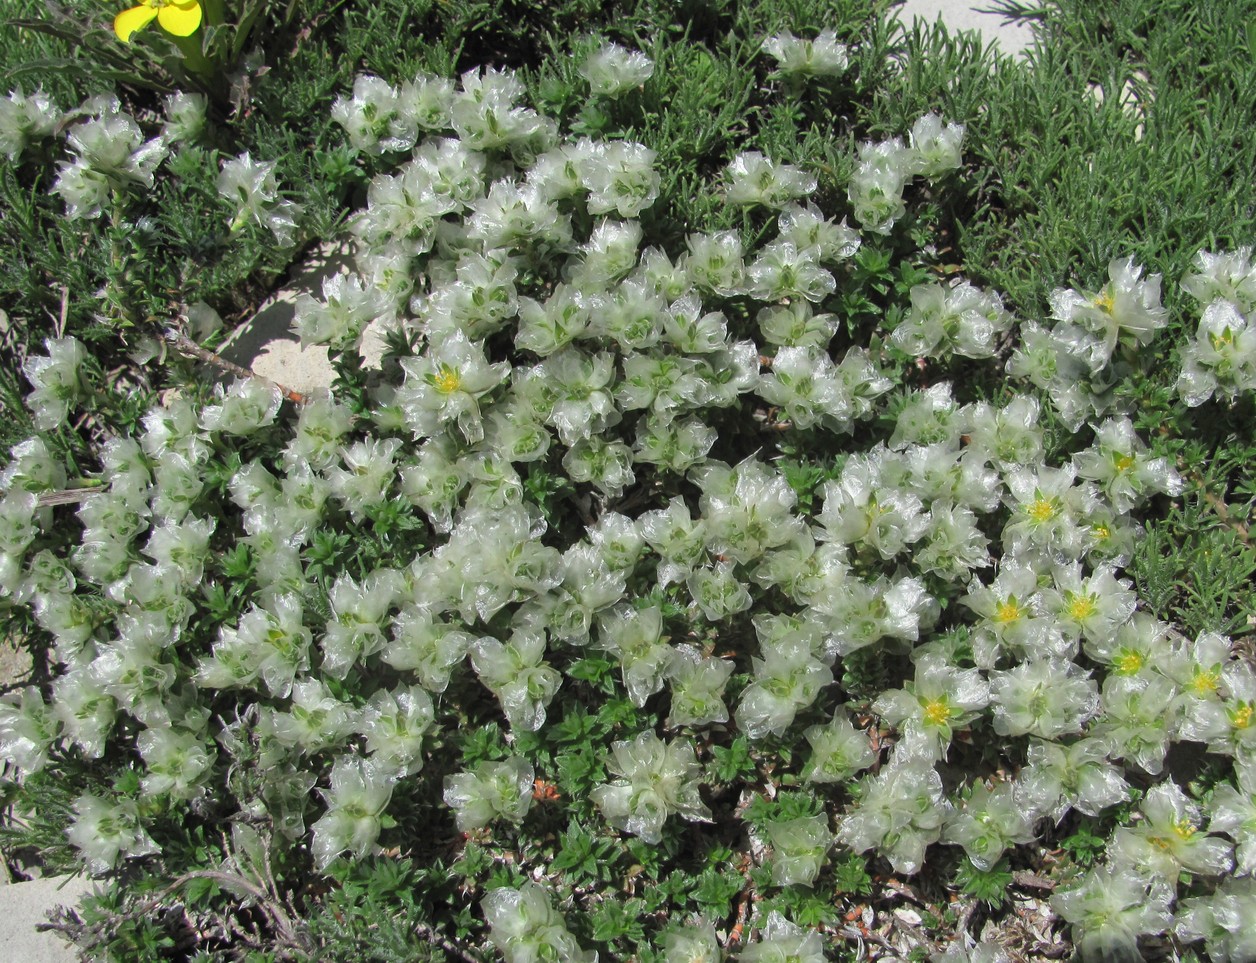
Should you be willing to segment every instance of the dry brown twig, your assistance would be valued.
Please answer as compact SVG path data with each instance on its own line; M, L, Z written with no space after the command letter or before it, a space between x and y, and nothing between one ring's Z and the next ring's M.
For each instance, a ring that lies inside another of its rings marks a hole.
M60 505L78 503L104 490L103 486L90 486L81 488L42 493L38 498L38 506L42 508Z
M307 403L309 399L302 393L266 378L223 358L219 355L204 348L174 328L167 330L165 337L168 343L181 353L194 358L240 378L258 380L278 388L286 399L300 405Z

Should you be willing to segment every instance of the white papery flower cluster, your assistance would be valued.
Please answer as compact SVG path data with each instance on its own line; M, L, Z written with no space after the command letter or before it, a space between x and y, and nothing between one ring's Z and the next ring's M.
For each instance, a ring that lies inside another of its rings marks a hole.
M31 144L52 135L62 114L40 88L28 96L19 88L10 92L0 103L0 150L11 162L16 161Z
M34 389L25 399L37 429L44 431L54 430L64 422L70 410L82 401L88 389L82 368L88 356L84 345L72 336L45 340L47 354L28 357L23 365L23 372Z
M835 30L824 30L814 38L797 38L788 29L763 41L763 50L778 62L778 71L782 76L793 79L804 79L818 77L837 77L845 73L849 60L847 47L837 41Z
M632 51L614 43L609 43L590 53L579 68L580 75L589 83L591 93L596 96L614 97L641 85L653 75L654 65L650 58L638 51Z
M452 84L443 78L421 77L396 88L380 78L368 75L359 75L355 80L351 97L339 97L332 106L331 118L345 128L351 147L372 154L406 151L413 148L421 130L441 129L446 122L454 93Z
M230 222L230 229L238 232L247 223L252 222L272 232L280 245L286 246L293 243L296 221L302 209L294 202L279 195L280 190L275 173L277 161L256 161L247 151L223 162L217 185L219 195L234 206L236 211Z
M953 354L970 358L989 358L995 356L999 338L1009 330L1015 320L1003 307L1000 297L995 292L984 292L965 281L958 281L948 285L934 284L914 286L910 291L911 307L891 337L892 344L913 355L945 359Z
M1048 328L1029 321L1021 330L1021 343L1008 362L1007 371L1046 391L1068 429L1076 431L1088 420L1111 412L1115 403L1110 391L1124 362L1123 355L1130 355L1149 344L1159 330L1167 324L1168 313L1161 303L1161 275L1143 276L1143 269L1131 257L1112 261L1108 266L1109 282L1097 292L1058 288L1051 295L1051 316L1056 323Z
M935 114L929 113L918 119L911 130L909 145L904 145L901 138L866 143L860 146L859 163L848 187L848 196L856 219L866 230L887 235L906 211L904 191L913 177L920 176L933 181L961 165L961 150L965 129L962 124L947 124Z
M1164 322L1157 283L1130 260L1114 262L1102 293L1058 292L1055 330L1015 322L997 296L964 283L917 286L895 332L843 332L837 278L861 237L811 204L815 177L752 151L735 157L723 181L729 201L772 212L754 246L736 231L694 231L672 252L648 245L642 219L661 189L653 153L642 144L571 139L527 106L517 77L488 69L452 83L424 76L399 89L366 77L335 108L354 148L398 163L372 179L354 230L355 267L296 308L302 340L353 353L367 324L382 319L400 336L370 394L314 396L285 418L281 393L255 379L218 389L203 407L177 396L148 414L139 438L111 440L101 453L100 491L77 509L82 535L64 559L40 543L55 522L38 495L64 482L45 445L14 448L1 482L0 588L54 639L55 682L0 701L0 752L34 772L68 749L92 758L132 731L146 795L171 803L202 799L221 776L239 808L326 867L339 855L371 855L401 791L457 727L499 719L525 747L603 655L618 673L622 705L663 714L684 733L628 732L609 749L606 780L590 794L609 827L659 845L682 819L712 818L702 796L709 729L730 724L769 754L777 739L805 735L796 770L808 784L851 787L851 802L763 830L776 885L808 885L822 871L833 841L915 874L935 843L954 845L985 869L1074 810L1093 816L1129 798L1127 770L1152 783L1136 826L1117 835L1110 864L1057 900L1060 912L1098 945L1170 926L1177 877L1252 871L1256 674L1221 635L1186 640L1140 609L1127 577L1142 504L1181 492L1182 480L1097 393L1122 348L1143 347ZM850 193L856 220L869 231L890 231L909 176L937 177L958 165L962 128L927 114L902 142L865 147ZM1068 424L1091 424L1073 456L1047 464L1040 402L1026 394L980 403L946 380L907 388L882 337L922 357L988 359L1019 342L1011 369L1043 389ZM538 762L515 751L443 779L444 817L468 833L528 820ZM494 941L509 959L532 959L541 949L588 959L538 887L496 889L483 901ZM69 835L97 872L152 851L139 808L83 797ZM55 428L81 398L82 347L68 340L26 366L40 423ZM1174 740L1234 759L1240 779L1205 812L1161 773ZM1025 745L1025 764L996 781L944 782L942 765L971 733L990 732ZM269 166L243 156L224 167L224 191L277 236L293 227ZM1231 885L1184 909L1178 929L1228 947L1227 914L1251 895ZM822 959L819 936L773 917L741 959ZM854 721L844 678L884 652L905 668L863 702L890 752ZM784 429L837 456L810 485L769 453ZM388 543L389 564L363 564L352 549L377 534ZM1233 264L1198 290L1247 290ZM557 476L569 499L555 512L543 487ZM878 440L850 452L832 439L856 432ZM695 953L708 943L701 931L682 934Z
M700 769L691 745L684 741L665 742L652 732L642 732L633 740L614 743L607 767L617 778L593 791L591 798L613 826L655 844L661 842L663 825L670 814L677 813L691 821L711 821L711 812L699 796Z
M566 963L598 963L597 951L583 951L568 929L561 913L554 909L545 888L529 880L520 888L501 887L491 891L482 901L482 908L491 928L490 938L508 963L530 963L541 960L560 960Z
M50 192L61 197L70 220L99 218L106 210L124 210L140 191L153 188L156 174L164 161L183 144L196 141L204 130L208 100L205 95L177 91L164 97L164 118L156 135L147 136L139 118L123 110L118 97L107 95L94 96L64 115L41 90L26 97L19 88L0 101L0 151L16 162L31 144L63 131L69 159L58 163L58 175ZM300 207L280 197L273 173L275 163L254 162L247 153L225 162L219 180L219 193L236 207L231 229L235 230L251 219L274 231L281 244L290 243Z
M164 103L166 118L163 125L161 137L168 143L173 144L194 141L201 135L205 124L209 98L203 94L193 94L177 91L165 97Z
M67 129L66 138L73 160L58 165L58 176L52 190L64 200L69 219L97 217L102 213L112 192L125 191L136 186L152 188L155 171L168 154L168 143L163 135L146 140L137 120L122 109L115 97L99 97L83 105L79 112L86 117Z
M1189 275L1182 282L1183 287L1204 309L1193 341L1188 343L1182 354L1182 369L1177 382L1177 392L1190 407L1198 406L1214 396L1232 402L1241 394L1256 391L1256 331L1249 325L1256 307L1256 266L1252 262L1252 249L1245 247L1231 253L1199 252L1196 259L1197 273Z

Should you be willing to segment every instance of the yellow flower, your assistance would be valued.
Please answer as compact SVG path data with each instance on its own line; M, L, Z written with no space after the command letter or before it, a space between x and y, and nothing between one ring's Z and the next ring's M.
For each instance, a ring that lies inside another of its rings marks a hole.
M114 31L123 42L129 42L135 33L156 19L163 30L175 36L188 37L195 33L201 24L203 14L200 0L142 0L139 5L121 12L114 18Z

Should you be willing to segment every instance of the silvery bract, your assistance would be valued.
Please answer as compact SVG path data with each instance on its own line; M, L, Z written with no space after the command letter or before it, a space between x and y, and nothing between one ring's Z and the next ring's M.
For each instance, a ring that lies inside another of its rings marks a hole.
M773 884L778 886L799 885L811 886L818 875L834 839L829 829L827 815L822 813L815 816L769 821L765 828L765 834L772 851L771 867Z
M671 814L676 813L691 821L711 821L711 813L699 796L701 769L696 760L692 746L686 741L665 742L649 731L639 734L634 740L614 742L607 768L619 778L592 791L591 798L612 825L626 832L639 836L647 843L660 843L663 825Z
M759 934L759 939L745 948L736 958L743 963L822 963L826 958L823 947L823 941L819 933L806 930L783 917L779 912L772 911Z
M628 50L614 43L610 43L591 53L580 66L580 74L588 81L591 93L595 95L614 97L642 84L653 74L654 66L652 61L642 53Z
M482 762L471 771L445 776L443 797L446 804L455 810L456 823L460 831L467 832L482 828L498 818L516 824L521 822L531 805L534 786L534 770L531 764L519 757L511 757L500 762Z
M597 951L582 951L574 937L568 930L562 915L553 908L544 887L528 880L518 889L503 887L491 890L480 903L491 929L490 938L508 963L531 963L535 961L552 959L577 963L598 963Z

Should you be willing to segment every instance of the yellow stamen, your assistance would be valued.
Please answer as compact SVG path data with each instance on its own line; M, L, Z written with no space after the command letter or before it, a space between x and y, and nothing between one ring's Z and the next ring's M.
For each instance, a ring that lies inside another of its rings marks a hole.
M1208 335L1211 344L1214 349L1218 350L1223 347L1229 347L1233 342L1233 332L1227 325L1222 334L1218 335L1210 333Z
M1196 827L1188 820L1184 818L1174 821L1173 826L1174 833L1182 840L1187 840L1196 833Z
M934 726L943 726L949 721L951 714L951 709L944 697L926 702L924 708L924 719L927 724Z
M457 371L443 364L439 371L432 379L433 386L442 393L451 394L460 388L462 379Z
M1111 538L1111 530L1107 525L1101 524L1097 524L1092 527L1092 533L1095 538L1100 541L1106 541Z
M1014 597L1010 597L1005 601L999 603L996 607L993 619L996 623L1006 624L1017 621L1022 617L1022 611Z
M1093 306L1106 313L1111 314L1115 305L1115 298L1106 290L1096 295L1092 302Z
M1123 473L1129 471L1135 464L1135 457L1128 455L1119 455L1114 459L1113 464L1117 471Z
M1124 675L1134 675L1145 665L1145 655L1140 652L1123 649L1114 661L1113 666L1116 671Z
M1095 615L1098 607L1093 597L1084 595L1071 596L1066 608L1067 615L1075 621L1081 622Z
M1197 666L1190 684L1191 690L1198 695L1203 696L1216 692L1220 679L1220 669L1205 669Z
M1239 707L1230 714L1232 725L1237 729L1246 729L1251 725L1253 717L1253 708L1251 704L1247 703L1241 703Z
M1046 498L1039 495L1029 506L1026 511L1029 517L1037 523L1046 523L1055 518L1059 511L1058 500L1053 498Z

